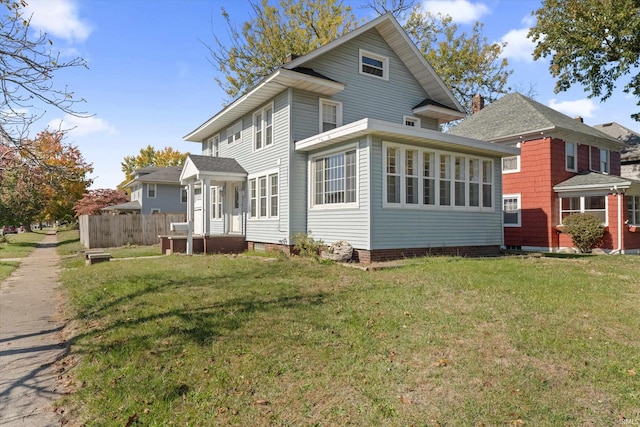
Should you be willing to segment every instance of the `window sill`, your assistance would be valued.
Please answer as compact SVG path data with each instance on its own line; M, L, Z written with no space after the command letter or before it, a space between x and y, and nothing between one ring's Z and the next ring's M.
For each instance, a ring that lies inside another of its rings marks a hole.
M629 232L634 232L632 233L640 232L640 225L628 225L628 228Z

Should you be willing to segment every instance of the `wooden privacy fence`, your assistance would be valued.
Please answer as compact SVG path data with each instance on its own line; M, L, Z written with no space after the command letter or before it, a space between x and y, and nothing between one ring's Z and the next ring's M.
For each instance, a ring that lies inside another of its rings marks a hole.
M145 215L134 214L130 215L83 215L79 217L80 241L83 246L89 249L96 248L118 247L130 244L135 245L153 245L159 243L158 235L170 235L170 223L175 222L186 222L186 213L158 213Z

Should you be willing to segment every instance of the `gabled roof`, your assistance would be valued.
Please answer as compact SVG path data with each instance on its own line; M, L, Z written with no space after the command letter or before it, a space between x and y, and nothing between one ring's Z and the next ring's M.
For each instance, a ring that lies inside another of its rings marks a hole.
M324 45L283 65L193 131L184 136L185 141L201 142L209 136L231 125L281 92L287 87L297 88L329 97L345 89L345 85L304 66L308 62L372 29L376 29L407 67L432 100L444 107L442 111L437 111L444 117L453 117L458 118L466 114L464 109L407 35L391 13L387 13Z
M235 159L231 158L215 157L190 154L187 158L179 181L183 184L190 180L197 180L207 178L216 181L236 181L246 179L247 173Z
M628 145L622 152L621 157L621 161L634 161L640 159L640 134L615 122L596 125L593 127Z
M449 134L471 137L493 142L512 142L523 141L545 137L556 137L561 139L598 144L618 151L624 147L621 143L608 135L581 122L518 93L511 93L497 100L449 130Z
M135 200L136 201L131 201L120 204L110 206L100 209L103 211L140 211L142 207L139 201Z
M640 185L640 182L635 180L613 175L604 174L590 171L577 174L553 187L554 191L559 192L584 191L587 190L598 190L613 191L615 188L621 190L630 188L633 185Z
M124 185L124 188L128 188L137 183L147 183L170 184L179 185L179 179L183 166L161 167L153 166L149 166L144 168L136 170L134 179Z

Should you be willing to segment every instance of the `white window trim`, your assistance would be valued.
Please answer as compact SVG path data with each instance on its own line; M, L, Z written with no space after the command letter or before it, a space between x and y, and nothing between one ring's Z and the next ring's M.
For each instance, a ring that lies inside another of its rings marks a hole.
M600 148L599 151L599 168L601 173L606 174L610 174L611 166L611 155L610 151L602 148ZM606 153L606 170L603 170L602 165L602 159L603 153Z
M389 80L389 58L363 49L359 49L359 56L358 65L360 74L368 76L387 81ZM367 73L362 70L363 60L363 56L369 57L373 59L381 61L383 64L382 71L384 76L377 76L373 74Z
M149 183L147 185L147 198L151 199L155 199L157 196L157 186L154 182L153 184ZM153 187L153 196L151 196L149 195L151 187L152 189Z
M222 212L223 206L223 194L222 187L218 186L211 186L210 189L210 220L222 220L224 217L224 212Z
M248 175L247 179L248 199L247 219L251 221L261 221L278 219L279 218L282 187L280 179L280 171L278 167L271 169ZM270 176L274 175L274 174L278 176L278 216L271 216L271 201L272 193L271 195ZM267 191L266 198L266 216L260 216L260 205L259 182L260 178L265 178ZM251 194L251 181L255 179L256 185L256 216L251 216L252 201Z
M502 200L503 200L502 210L503 212L503 227L521 227L522 221L521 195L521 192L516 194L503 194ZM517 223L513 224L509 224L504 222L504 199L517 199Z
M495 164L493 159L481 156L477 156L407 145L383 140L382 149L382 184L383 208L402 209L428 209L462 211L472 211L495 212L495 196L496 186L494 172ZM400 182L400 203L387 202L386 168L387 164L387 147L399 148L399 157L398 161ZM406 149L418 151L418 187L419 203L415 204L406 203L405 167ZM429 205L424 204L423 196L424 178L422 174L424 162L423 152L435 153L434 162L437 168L434 177L435 190L434 195L435 204ZM465 206L455 206L455 157L465 157ZM450 205L440 205L440 155L450 155L450 170L451 174L449 179ZM479 206L469 206L469 186L471 182L468 175L470 158L479 159L480 163L479 198ZM483 197L485 183L482 178L484 160L491 162L491 207L485 207Z
M407 125L407 121L410 121L414 123L415 125L412 127L416 128L421 128L421 122L420 118L415 117L411 116L405 116L407 115L403 116L403 125L408 126L406 127L410 127L412 126Z
M573 142L565 141L565 154L564 156L565 170L571 172L577 172L578 168L578 144ZM574 148L574 167L570 169L567 165L568 155L567 145L572 145Z
M218 157L219 155L220 143L220 134L216 134L207 140L207 143L208 155L214 157Z
M638 224L633 221L634 215L636 212L640 211L640 196L636 195L627 195L626 197L630 199L632 205L633 205L630 210L629 206L629 202L627 202L627 213L628 217L627 222L629 225L633 225L637 226L640 225L640 220Z
M309 180L308 178L309 186L308 192L309 198L308 205L310 210L324 210L347 209L351 209L358 208L360 199L359 194L359 170L360 165L358 143L347 145L317 153L309 158L308 162ZM355 176L356 180L355 187L356 192L355 197L355 202L343 203L319 204L315 204L315 171L314 164L317 159L341 153L344 153L355 150L355 158L356 162L355 167Z
M259 109L255 111L252 115L252 151L260 151L267 148L275 145L275 112L274 103L272 102L265 105ZM256 148L256 139L255 116L261 113L262 129L263 134L262 139L262 145L260 148ZM266 142L267 140L265 136L266 124L266 114L265 114L268 109L272 109L272 116L271 131L272 135L271 144L267 145Z
M514 156L509 156L501 158L501 168L502 174L519 173L521 170L521 155L518 155ZM516 160L516 167L515 169L505 170L504 167L504 159L508 159L506 158L515 158ZM521 147L521 143L519 142L511 145L509 145L514 147L519 148ZM565 160L565 166L566 164L566 158Z
M242 120L236 122L231 126L226 129L226 136L227 144L229 145L233 144L242 140ZM235 135L239 133L239 135Z
M159 208L153 208L150 210L150 214L154 214L161 213L161 209Z
M330 100L329 99L319 98L319 133L323 133L323 106L326 105L336 106L336 128L341 127L343 123L342 120L342 102Z
M605 216L605 220L602 224L604 227L608 226L609 208L608 204L609 202L607 193L586 194L564 193L559 195L558 200L558 211L559 225L562 226L562 198L580 198L580 209L578 213L589 213L585 208L585 197L604 197L605 206L604 208Z

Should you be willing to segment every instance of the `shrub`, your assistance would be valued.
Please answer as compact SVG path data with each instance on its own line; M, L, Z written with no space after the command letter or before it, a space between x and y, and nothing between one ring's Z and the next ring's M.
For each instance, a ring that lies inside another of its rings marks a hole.
M599 218L591 214L582 214L576 213L568 216L563 219L563 233L569 234L575 247L582 253L590 252L602 239L604 235L604 229Z
M316 240L311 237L311 230L307 233L297 233L292 236L292 240L294 244L294 250L298 252L301 256L312 257L316 257L319 253L320 249L324 246L324 242L321 240Z

